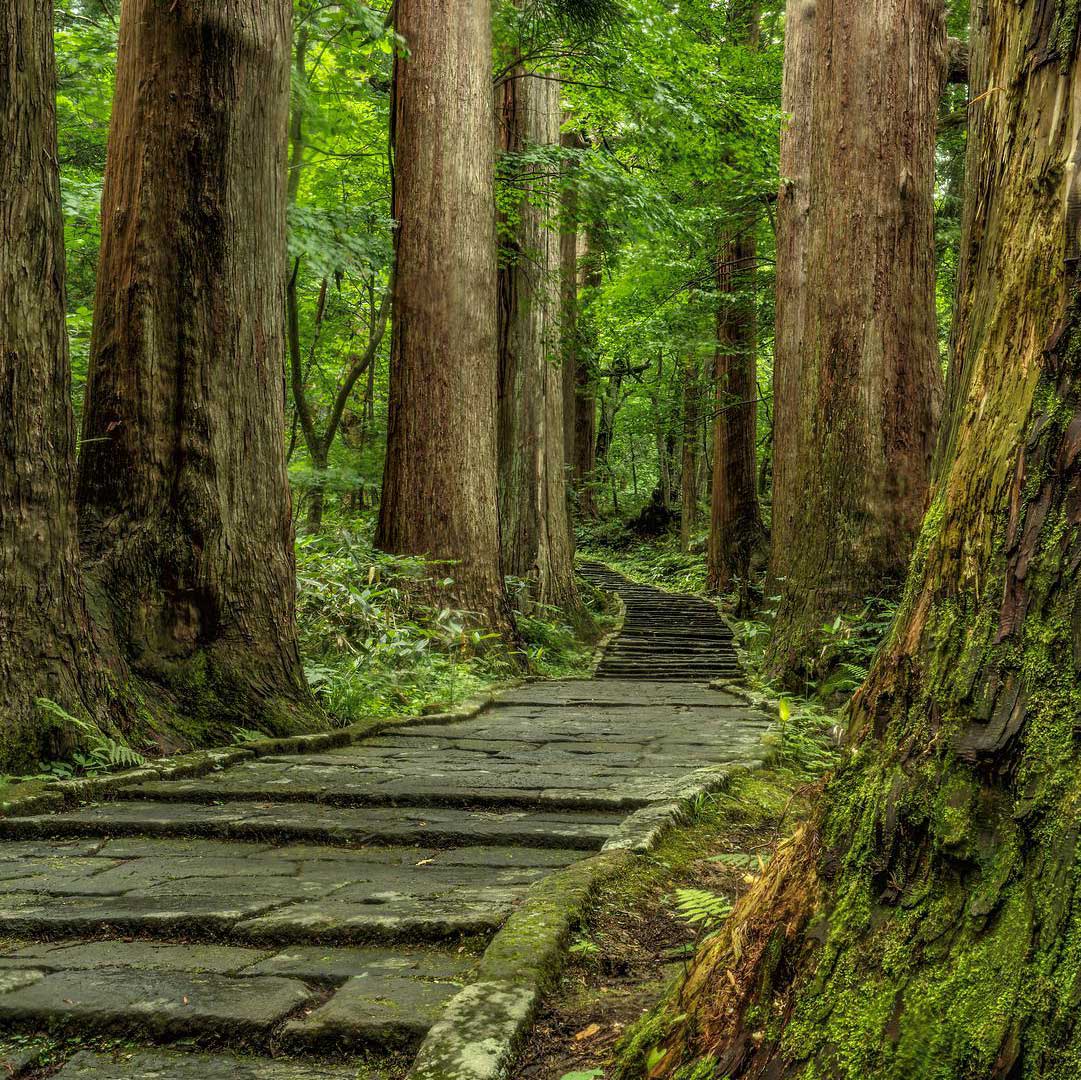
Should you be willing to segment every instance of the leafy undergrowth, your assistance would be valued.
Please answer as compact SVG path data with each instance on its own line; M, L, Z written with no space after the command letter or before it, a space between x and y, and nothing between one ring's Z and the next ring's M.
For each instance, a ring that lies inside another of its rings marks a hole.
M590 918L570 948L570 958L555 992L547 998L514 1075L522 1080L614 1080L621 1075L619 1061L633 1059L634 1044L648 1041L653 1009L682 975L696 947L720 926L734 902L750 887L777 847L807 815L814 790L806 785L811 769L777 764L758 772L738 774L724 793L701 799L691 824L672 831L654 852L639 859L601 894Z
M476 629L460 610L418 604L415 598L451 584L449 568L419 559L387 555L374 549L367 530L344 528L298 539L298 618L307 679L333 721L343 726L365 717L413 713L452 706L471 695L528 672L554 679L587 674L594 644L580 639L558 610L536 608L516 618L526 657L511 655L494 634ZM607 623L604 594L584 588L582 597L599 625Z
M689 553L682 552L677 534L668 534L652 541L638 538L619 521L609 520L580 525L577 531L579 558L599 561L634 580L676 592L705 593L707 577L704 536L696 537Z

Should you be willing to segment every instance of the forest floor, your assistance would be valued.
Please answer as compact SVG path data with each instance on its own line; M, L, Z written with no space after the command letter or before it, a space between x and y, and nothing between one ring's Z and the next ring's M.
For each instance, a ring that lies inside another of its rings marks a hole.
M781 766L757 771L735 774L726 789L701 803L692 821L671 831L654 851L647 853L601 891L571 946L569 961L539 1014L515 1072L516 1080L602 1080L613 1075L635 1035L683 977L688 962L698 945L714 930L726 911L749 889L777 846L808 813L812 791L802 776Z
M6 1046L12 1075L110 1080L133 1077L287 1080L372 1080L404 1074L410 1051L427 1037L410 1077L449 1077L483 1036L508 1049L525 1025L574 925L604 878L620 880L617 896L649 879L647 864L630 853L649 850L677 812L697 814L699 830L715 817L707 794L762 758L769 718L738 697L689 680L687 663L721 663L665 643L708 616L701 602L662 597L661 608L628 585L626 624L606 678L526 683L470 719L399 727L356 743L297 754L269 753L194 779L155 779L119 788L112 799L60 812L0 818L0 1028L23 1034ZM668 947L660 908L641 948ZM649 678L628 679L628 656ZM738 851L759 841L747 832ZM694 879L694 860L679 871ZM355 1064L365 1046L371 1063Z

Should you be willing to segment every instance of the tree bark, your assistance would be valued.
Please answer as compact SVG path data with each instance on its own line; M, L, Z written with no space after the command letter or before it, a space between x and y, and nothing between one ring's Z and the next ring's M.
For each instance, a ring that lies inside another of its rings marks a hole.
M757 326L753 290L757 252L753 234L748 232L721 245L717 261L718 304L716 330L717 342L714 366L713 466L708 561L708 589L719 594L737 590L737 614L747 614L751 606L749 587L753 564L764 550L766 540L757 493Z
M681 1060L710 1052L718 1074L778 1078L812 1075L867 1080L899 1077L1064 1080L1077 1074L1081 1059L1076 944L1081 924L1077 797L1081 760L1076 734L1081 685L1079 570L1081 554L1081 52L1078 7L1037 0L1002 5L979 0L974 11L962 267L948 399L931 500L896 623L853 707L849 755L826 791L816 822L777 860L698 961L675 1009L684 1015L652 1076L670 1076Z
M902 580L923 513L941 395L933 284L933 187L936 113L944 70L945 32L940 3L842 5L833 0L789 0L783 109L793 117L782 138L781 187L778 208L775 467L771 572L782 597L767 660L771 673L789 681L806 669L813 636L825 619Z
M39 761L70 749L76 735L35 703L47 698L78 719L109 729L118 705L110 672L98 651L85 602L79 558L74 494L75 442L65 310L65 266L57 152L52 5L31 0L1 0L0 7L0 221L0 772L30 772Z
M408 42L409 54L396 57L394 80L394 215L397 221L388 438L377 542L386 551L449 561L454 585L439 595L512 641L516 639L503 579L498 518L497 451L496 250L493 177L494 152L490 1L401 0L396 4L397 30Z
M560 348L563 378L563 427L565 444L564 457L568 477L573 479L576 447L576 391L580 351L578 318L579 314L579 246L578 197L574 182L574 170L568 166L565 172L560 217ZM581 144L580 136L565 132L561 138L562 146L577 149Z
M107 598L113 623L135 671L170 690L205 738L234 723L285 732L315 721L296 642L293 534L284 454L285 222L291 8L278 0L248 0L236 6L204 0L170 6L149 0L131 0L122 7L117 79L102 203L102 242L78 484L81 543Z
M576 354L574 402L574 459L572 471L575 497L580 515L584 518L594 518L598 515L595 495L598 439L596 387L591 354L587 360L587 345L582 339L588 337L590 345L595 345L594 334L583 334L580 329ZM583 264L585 296L592 299L601 283L601 253L595 239L587 231L584 245Z
M498 274L499 408L499 504L504 572L528 582L531 601L563 610L576 625L587 622L574 579L573 546L567 509L564 426L563 374L559 363L561 310L560 299L561 243L559 234L548 225L555 214L554 200L544 192L551 182L529 183L513 212L512 239L503 254ZM503 153L517 153L532 147L554 147L560 143L560 84L553 79L536 77L519 66L501 86L500 136Z
M685 552L689 551L691 534L697 520L698 423L700 390L696 357L685 358L682 376L682 394L681 487L681 502L680 531L681 549Z

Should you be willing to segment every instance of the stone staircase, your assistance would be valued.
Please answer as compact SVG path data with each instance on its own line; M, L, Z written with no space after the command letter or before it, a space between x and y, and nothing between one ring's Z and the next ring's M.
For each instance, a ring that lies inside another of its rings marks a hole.
M674 804L694 775L758 761L766 722L735 697L678 680L734 670L723 625L691 603L685 616L665 617L655 601L666 594L624 586L629 626L605 659L603 680L526 684L472 718L451 724L422 721L325 752L256 755L200 778L148 780L118 789L111 799L58 812L0 818L0 1035L56 1037L44 1057L25 1041L0 1053L2 1075L90 1080L388 1080L405 1075L417 1046L453 996L470 983L481 951L547 876L621 840L629 816ZM665 667L660 654L665 641L686 644L686 654ZM709 649L698 650L691 639L701 629L709 630Z
M739 680L741 673L731 631L714 606L706 600L685 594L669 593L651 586L638 584L598 563L583 563L578 570L581 576L594 585L618 594L624 602L626 614L622 632L607 650L595 674L596 678L696 681L708 682L714 679Z

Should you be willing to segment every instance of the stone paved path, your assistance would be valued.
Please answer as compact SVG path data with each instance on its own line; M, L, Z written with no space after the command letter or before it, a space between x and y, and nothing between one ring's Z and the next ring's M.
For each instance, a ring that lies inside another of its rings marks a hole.
M652 680L688 680L737 679L740 673L731 631L708 601L690 595L668 593L654 587L634 583L600 564L587 563L579 569L583 577L602 588L618 592L625 603L626 613L621 635L607 650L596 673L597 678L648 678Z
M61 1080L216 1080L373 1080L397 1074L451 997L468 984L479 953L538 880L607 846L628 844L627 822L668 804L721 766L758 760L766 722L733 697L672 674L712 675L729 639L716 615L663 627L640 654L639 604L649 598L619 578L628 608L627 629L602 667L604 680L526 684L475 717L452 725L416 724L329 752L256 758L200 779L148 782L121 789L114 799L61 813L0 819L0 1030L120 1038L123 1050L83 1050L56 1064ZM688 652L683 666L656 670L672 640L708 637L712 653Z

